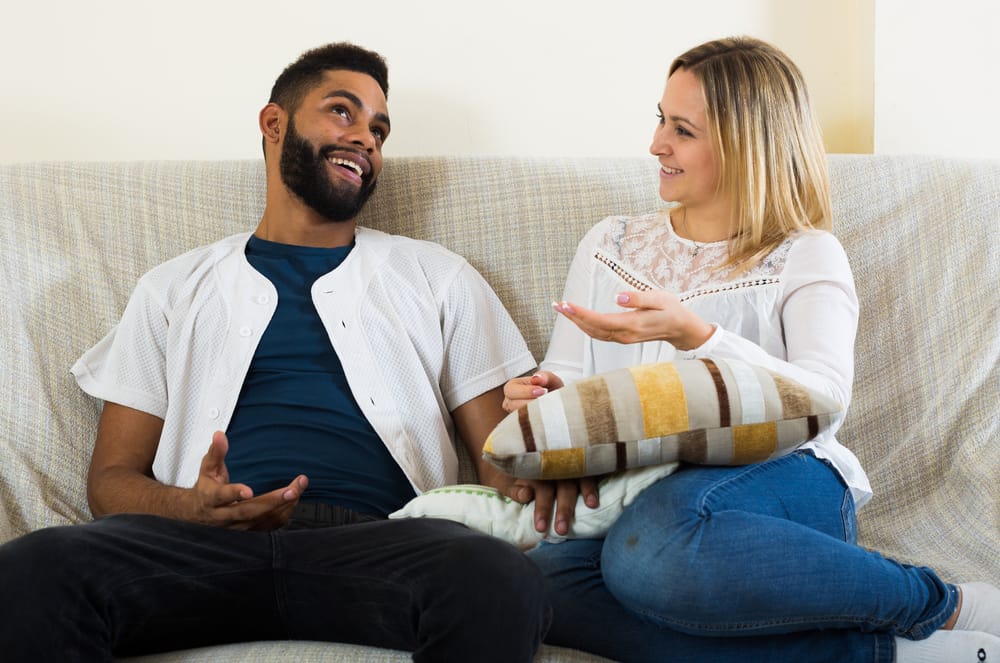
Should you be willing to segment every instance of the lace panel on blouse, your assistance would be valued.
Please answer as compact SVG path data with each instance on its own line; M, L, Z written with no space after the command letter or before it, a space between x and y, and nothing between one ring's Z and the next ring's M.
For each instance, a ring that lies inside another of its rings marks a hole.
M628 286L636 290L667 290L678 294L683 301L700 295L778 282L793 240L788 238L749 271L735 275L729 270L717 270L728 259L728 241L701 243L679 237L674 231L667 210L637 217L616 217L609 220L610 229L599 241L595 258L606 266Z

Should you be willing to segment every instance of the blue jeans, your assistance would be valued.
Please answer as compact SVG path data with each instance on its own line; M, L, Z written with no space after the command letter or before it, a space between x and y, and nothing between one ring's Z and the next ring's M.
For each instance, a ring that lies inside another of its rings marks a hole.
M82 525L42 529L0 546L0 594L6 607L0 625L0 659L7 661L111 661L113 657L239 641L290 639L349 642L413 651L415 661L532 661L550 619L540 572L514 547L450 521L431 519L385 520L314 529L305 525L267 533L236 531L143 515L117 515Z
M766 463L736 467L685 467L645 490L624 512L603 540L575 540L541 546L528 553L546 575L554 621L545 642L579 648L620 661L770 661L893 662L895 635L921 640L942 625L956 608L957 591L928 569L903 565L857 546L853 499L837 473L809 452L798 452Z

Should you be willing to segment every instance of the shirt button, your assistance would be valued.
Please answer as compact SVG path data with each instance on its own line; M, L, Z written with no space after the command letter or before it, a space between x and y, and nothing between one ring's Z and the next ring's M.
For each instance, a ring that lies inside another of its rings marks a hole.
M267 304L269 300L269 296L266 294L260 294L256 299L257 303L262 305Z
M208 412L209 418L214 420L218 418L220 414L220 412L218 408L211 408Z
M245 326L240 328L239 332L240 336L244 337L248 337L252 335L252 330L249 326Z

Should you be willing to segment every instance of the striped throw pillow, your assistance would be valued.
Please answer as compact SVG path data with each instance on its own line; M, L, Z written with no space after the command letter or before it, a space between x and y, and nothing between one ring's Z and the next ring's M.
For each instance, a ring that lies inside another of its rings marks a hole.
M835 400L758 366L732 359L693 359L628 367L589 377L542 396L504 418L487 439L483 450L484 458L508 474L522 478L553 479L600 475L618 470L678 461L697 464L718 465L750 464L786 454L828 427L834 414L843 408Z

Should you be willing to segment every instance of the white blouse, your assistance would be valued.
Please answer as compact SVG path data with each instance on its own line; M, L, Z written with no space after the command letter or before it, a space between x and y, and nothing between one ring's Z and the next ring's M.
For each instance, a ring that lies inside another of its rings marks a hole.
M556 373L566 382L627 366L689 358L714 357L739 359L759 365L836 399L847 409L851 397L858 304L848 259L838 240L830 233L819 231L796 232L748 272L736 275L715 269L729 257L727 241L703 244L676 236L666 210L635 217L611 216L593 227L581 241L569 271L563 300L602 312L624 311L615 301L618 293L642 290L668 290L678 295L682 303L717 328L707 342L692 351L680 351L664 341L624 344L591 339L564 317L558 315L542 369ZM857 509L871 498L871 486L856 457L833 437L845 417L841 412L828 430L804 445L836 468L850 488Z

